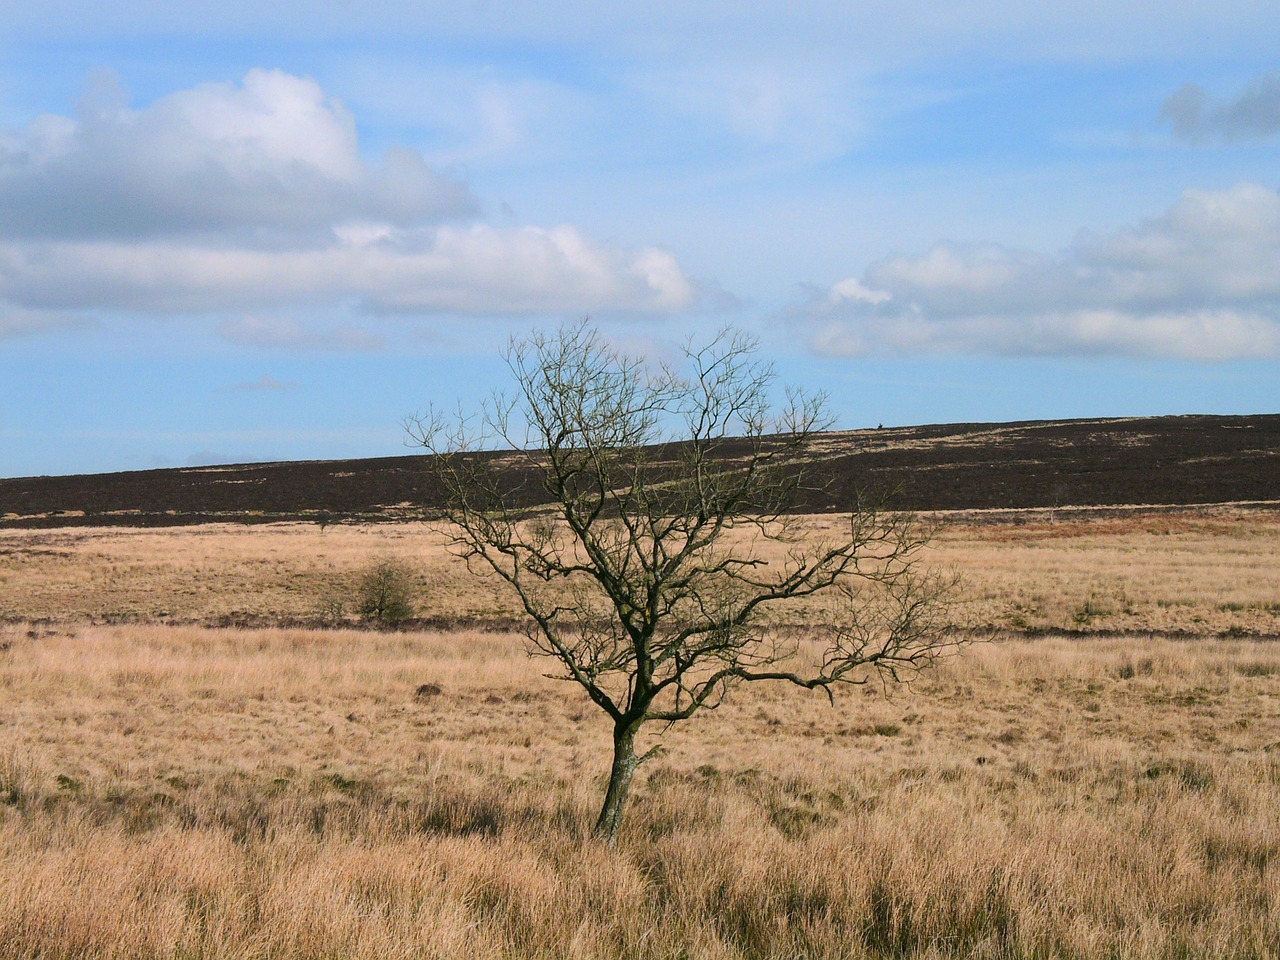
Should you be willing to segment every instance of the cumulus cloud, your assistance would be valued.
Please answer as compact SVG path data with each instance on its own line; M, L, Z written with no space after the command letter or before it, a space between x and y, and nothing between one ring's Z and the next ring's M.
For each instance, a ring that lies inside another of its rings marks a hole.
M1171 124L1176 138L1197 144L1211 139L1230 141L1261 139L1280 133L1280 72L1273 72L1253 80L1236 96L1223 100L1215 100L1196 84L1186 84L1167 98L1160 112L1160 119Z
M670 312L689 304L695 292L671 254L655 248L626 251L595 244L573 228L475 226L424 231L396 231L370 242L334 242L319 248L274 250L165 241L61 241L0 245L0 296L25 307L68 310L87 305L156 313L223 311L298 304L324 304L355 298L370 310L409 313L525 314L594 311Z
M176 92L141 110L130 109L111 97L88 97L78 118L42 115L18 133L0 138L0 202L6 213L0 229L9 238L122 238L244 230L299 232L327 231L336 222L369 218L403 226L474 213L477 204L465 185L428 168L420 155L408 150L391 150L379 163L369 164L360 155L354 117L312 80L277 71L252 70L241 84L214 83Z
M843 280L824 291L815 291L798 313L812 328L817 349L835 355L942 353L977 353L1001 355L1090 355L1155 356L1197 360L1280 356L1280 193L1246 182L1224 191L1189 191L1165 213L1130 228L1104 234L1085 234L1056 257L1002 247L941 243L920 256L894 255L871 265L862 277Z
M609 311L666 312L689 305L695 292L670 253L657 249L625 250L594 242L572 227L494 226L476 220L476 202L465 185L429 168L419 153L394 149L376 164L362 158L352 115L313 81L277 71L253 70L238 84L208 84L175 93L137 111L109 93L88 98L77 119L46 115L0 140L0 308L36 315L41 311L124 310L156 314L258 312L296 305L356 304L371 312L478 314ZM365 350L370 343L340 331L252 330L233 324L223 335L280 347Z

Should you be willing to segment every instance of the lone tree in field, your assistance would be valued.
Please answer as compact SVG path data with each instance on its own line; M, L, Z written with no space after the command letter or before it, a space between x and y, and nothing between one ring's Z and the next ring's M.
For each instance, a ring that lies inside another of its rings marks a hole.
M516 385L512 395L497 395L473 418L428 415L407 421L411 437L431 453L435 479L447 494L445 513L454 546L472 567L497 575L528 615L527 635L535 651L559 662L552 676L577 683L613 723L613 762L595 833L613 843L634 773L655 751L639 752L636 741L646 722L668 726L718 706L737 683L772 681L832 694L838 685L905 680L958 642L941 621L945 581L918 563L925 539L909 518L857 503L834 535L813 531L790 512L805 489L805 464L817 432L827 426L823 398L790 391L778 410L770 410L775 372L757 359L755 341L727 330L703 347L686 347L683 365L651 364L611 347L598 331L585 322L511 343L505 355ZM767 609L795 598L826 598L819 625L773 630L763 623Z

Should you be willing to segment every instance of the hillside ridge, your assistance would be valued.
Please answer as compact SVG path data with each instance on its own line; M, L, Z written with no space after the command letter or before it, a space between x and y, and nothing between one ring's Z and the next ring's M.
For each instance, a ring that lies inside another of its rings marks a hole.
M892 493L891 505L912 510L973 510L1280 501L1280 414L1239 416L1195 415L941 424L834 431L817 436L810 463L816 483L798 500L797 513L843 511L862 494ZM50 527L98 525L165 526L208 522L339 521L390 521L417 517L440 501L420 454L352 460L285 461L173 468L71 476L0 479L0 527ZM508 463L514 487L526 475L505 451L488 454ZM723 443L722 454L729 461L743 451L740 440Z

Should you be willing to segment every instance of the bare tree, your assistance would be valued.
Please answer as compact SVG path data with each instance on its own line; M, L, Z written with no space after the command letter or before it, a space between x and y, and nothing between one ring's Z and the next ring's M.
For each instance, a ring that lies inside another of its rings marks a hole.
M773 413L774 370L756 359L756 341L726 330L704 347L686 347L682 365L653 364L615 349L587 321L510 343L506 357L515 382L515 393L495 396L474 418L427 415L406 422L411 437L433 454L433 474L448 498L445 513L454 546L469 564L504 581L524 611L532 650L559 662L552 676L579 684L613 724L613 762L595 833L613 844L634 773L654 751L640 752L636 738L647 722L669 726L720 704L733 684L772 680L831 694L838 685L904 681L959 642L942 620L946 579L921 567L919 554L927 539L908 517L855 503L837 536L816 534L790 512L804 489L806 460L825 420L823 396L790 391ZM762 615L781 602L822 595L832 598L820 623L800 631L767 628Z

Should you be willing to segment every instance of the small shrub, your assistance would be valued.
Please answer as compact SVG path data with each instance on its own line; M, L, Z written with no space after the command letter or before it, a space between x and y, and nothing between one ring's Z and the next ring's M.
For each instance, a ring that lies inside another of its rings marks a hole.
M384 624L395 624L412 617L415 612L412 600L413 580L409 570L402 562L394 560L382 560L366 571L361 577L357 586L357 597L359 614L362 618Z

